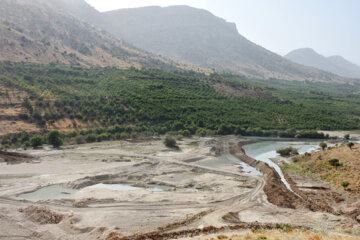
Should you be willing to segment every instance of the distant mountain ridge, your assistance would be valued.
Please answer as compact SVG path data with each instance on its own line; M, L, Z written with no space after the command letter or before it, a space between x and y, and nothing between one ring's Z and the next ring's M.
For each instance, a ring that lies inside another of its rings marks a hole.
M334 56L326 57L321 55L314 50L310 48L300 48L289 53L284 57L296 63L317 68L326 71L345 77L354 78L360 78L360 66L354 64L340 56Z
M129 9L123 9L102 13L97 11L83 0L57 0L58 5L62 7L88 22L105 30L117 37L138 47L176 61L222 71L227 71L244 75L250 77L265 79L273 78L291 80L302 80L329 82L350 82L351 80L323 71L294 63L251 42L239 34L235 25L215 16L207 11L186 6L158 7L148 7Z

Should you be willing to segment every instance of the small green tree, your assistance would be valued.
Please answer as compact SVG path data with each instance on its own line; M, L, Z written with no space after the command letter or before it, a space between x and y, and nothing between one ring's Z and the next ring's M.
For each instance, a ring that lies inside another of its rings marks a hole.
M323 151L324 150L327 148L327 144L325 142L321 142L319 145Z
M279 150L275 151L283 157L285 157L293 155L297 155L299 154L297 150L298 149L296 149L292 147L286 147L288 148L277 149Z
M169 136L165 136L167 137L164 139L164 144L166 147L173 148L178 148L177 144L176 146L176 141L173 137Z
M24 150L27 150L31 145L29 141L25 141L27 142L24 142L23 146Z
M349 142L347 145L351 150L352 148L355 144L352 142Z
M63 146L63 142L60 132L56 130L52 130L54 131L49 132L47 136L47 139L49 144L53 145L54 148L57 148L61 146L62 144Z
M43 145L43 138L39 135L35 135L30 139L30 143L33 148L36 148Z
M351 135L348 134L344 135L344 139L347 140L351 139L350 138L350 136Z

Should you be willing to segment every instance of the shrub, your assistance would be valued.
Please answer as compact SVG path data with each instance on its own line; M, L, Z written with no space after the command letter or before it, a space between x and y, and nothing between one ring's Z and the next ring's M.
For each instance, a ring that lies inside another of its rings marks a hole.
M325 142L321 142L319 145L323 151L324 150L327 148L327 144Z
M347 133L344 137L345 140L349 140L350 139L350 135L348 134Z
M63 146L63 142L60 132L56 130L54 130L49 133L48 132L47 139L49 144L53 145L54 148L57 148L61 146L62 144Z
M29 141L25 141L27 142L24 142L23 146L24 150L27 150L31 145Z
M351 184L347 181L345 181L341 183L341 185L342 187L346 188Z
M333 166L337 167L343 165L341 164L340 163L338 159L332 159L330 160L329 161L330 165Z
M351 150L352 148L355 144L352 142L349 142L347 145Z
M36 148L43 145L43 138L39 135L35 135L30 139L30 143L33 148Z
M78 135L75 139L76 143L78 144L82 144L86 143L86 141L84 137L80 135Z
M164 139L164 144L166 147L173 148L178 148L177 144L176 146L176 141L173 137L169 136L165 136L167 137Z
M90 134L86 136L86 142L90 143L98 141L97 140L97 135L93 134Z
M296 149L292 147L288 147L286 148L278 149L276 152L282 156L284 157L293 155L297 155L298 153L297 149Z

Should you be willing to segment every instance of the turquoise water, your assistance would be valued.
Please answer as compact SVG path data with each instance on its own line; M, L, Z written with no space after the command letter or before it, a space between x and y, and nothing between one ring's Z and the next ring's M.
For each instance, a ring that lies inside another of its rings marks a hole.
M79 190L72 189L63 187L60 185L52 185L50 186L44 187L33 192L20 194L15 199L21 200L40 201L53 200L66 198L71 196L79 191Z
M243 162L235 156L228 154L229 155L224 155L215 159L208 160L204 161L200 161L195 164L202 166L214 168L219 168L227 166L235 166L233 165L240 167L242 171L248 174L255 175L262 175L262 173L260 172L255 168Z
M265 162L271 167L272 167L277 171L280 176L282 181L288 189L292 191L290 184L286 180L282 171L280 167L270 159L280 156L276 152L277 149L288 147L293 147L297 149L300 155L306 152L311 152L317 149L318 145L312 144L307 144L292 142L291 143L287 142L267 141L263 141L265 142L260 142L252 144L246 145L243 148L247 155L259 161Z
M100 183L90 186L89 186L79 190L71 189L63 187L60 185L53 185L41 188L33 192L25 193L18 195L15 199L19 200L40 201L53 200L57 200L70 197L76 193L82 190L86 189L99 188L120 191L139 190L145 188L135 187L130 184L106 184ZM169 191L173 189L173 187L162 185L150 184L144 189L154 192Z
M144 188L139 187L135 187L130 184L106 184L100 183L95 185L93 185L85 188L83 189L99 188L112 190L119 191L139 190ZM150 191L155 192L168 191L173 189L173 187L162 185L150 184L148 185L147 185L146 189Z

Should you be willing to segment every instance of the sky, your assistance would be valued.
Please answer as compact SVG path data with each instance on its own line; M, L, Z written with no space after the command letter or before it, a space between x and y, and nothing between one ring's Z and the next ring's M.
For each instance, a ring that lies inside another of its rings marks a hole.
M325 56L340 55L360 66L360 0L85 0L91 5L99 11L106 11L124 8L130 8L146 6L158 6L185 5L205 9L222 18L230 22L236 23L239 33L251 41L282 56L295 49L306 47L312 48L319 53Z

